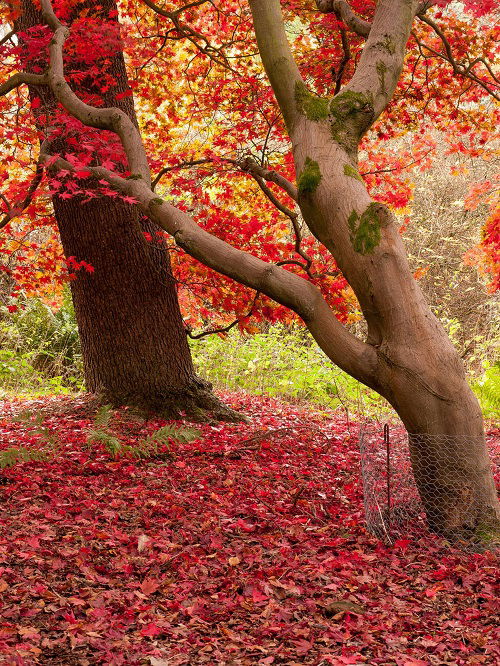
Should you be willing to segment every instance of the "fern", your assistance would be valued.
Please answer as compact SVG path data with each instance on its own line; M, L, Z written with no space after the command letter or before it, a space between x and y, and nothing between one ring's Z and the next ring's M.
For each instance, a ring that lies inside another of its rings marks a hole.
M49 460L54 455L54 451L51 449L29 449L25 447L10 447L0 452L0 469L11 467L20 462L43 461Z
M90 444L97 442L102 443L105 447L114 457L118 457L123 448L121 441L115 436L104 430L101 429L97 430L92 430L87 433L87 443Z
M153 432L145 441L154 441L163 444L168 445L170 440L172 440L184 443L190 442L196 440L201 436L201 432L196 429L183 426L179 427L172 425L166 425Z
M13 421L26 424L34 433L40 435L42 439L46 441L51 447L56 447L58 443L58 436L47 427L43 425L44 419L43 415L39 413L34 414L31 410L23 410L13 417Z
M141 440L135 445L129 445L124 443L114 434L109 429L109 424L113 414L112 407L108 404L99 409L94 418L94 429L87 431L87 443L90 447L94 443L101 443L115 458L127 456L137 459L148 459L161 457L165 455L170 456L170 441L185 442L193 441L201 436L201 432L193 428L168 425L161 427L146 438ZM161 448L166 448L167 452L160 452Z
M94 418L94 425L102 427L107 427L113 415L112 405L108 404L100 407L97 412Z

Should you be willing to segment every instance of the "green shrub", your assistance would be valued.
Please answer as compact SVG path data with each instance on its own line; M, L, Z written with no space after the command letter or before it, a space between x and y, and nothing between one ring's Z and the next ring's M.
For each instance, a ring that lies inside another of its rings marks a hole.
M480 402L484 415L488 418L498 418L500 415L500 361L491 365L485 361L484 365L485 371L481 378L473 383L473 388Z
M34 390L39 392L66 393L70 390L80 390L83 386L83 366L77 327L69 290L66 290L61 308L54 312L39 299L26 299L23 308L0 321L0 340L2 348L0 359L2 366L0 373L0 387L4 390L21 392Z
M190 342L194 362L200 375L213 383L216 388L223 390L243 390L259 395L265 394L293 401L307 401L331 409L343 407L353 412L372 414L390 410L385 401L374 392L365 387L331 363L305 330L299 329L292 330L279 325L270 328L269 332L245 337L233 331L223 339L217 336L210 336Z

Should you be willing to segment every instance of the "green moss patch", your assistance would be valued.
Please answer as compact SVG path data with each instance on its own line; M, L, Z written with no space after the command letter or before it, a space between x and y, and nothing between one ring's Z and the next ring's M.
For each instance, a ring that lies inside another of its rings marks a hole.
M317 162L307 157L304 164L304 167L299 177L297 185L299 195L310 194L314 192L320 183L322 177L319 166Z
M345 175L360 181L360 182L364 182L358 171L351 165L347 163L345 163L343 167L343 171Z
M378 215L378 204L372 202L361 215L360 217L357 212L353 210L348 219L348 224L350 231L351 241L356 252L365 255L373 252L380 242L381 238L380 221Z
M301 114L314 121L318 121L326 119L329 114L329 100L318 96L310 92L303 82L297 82L295 86L295 98L298 110Z
M373 98L371 93L365 93L349 90L345 90L332 98L329 105L332 138L349 152L355 152L360 137L369 125L373 116Z

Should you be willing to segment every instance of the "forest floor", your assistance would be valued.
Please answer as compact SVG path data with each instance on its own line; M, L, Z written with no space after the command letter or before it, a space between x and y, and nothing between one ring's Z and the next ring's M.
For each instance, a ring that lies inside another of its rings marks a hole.
M89 431L95 427L91 406L82 398L58 397L0 403L0 450L41 450L49 459L18 463L0 473L0 664L175 666L183 664L245 665L250 664L374 664L404 666L500 664L498 581L498 562L493 552L467 553L428 534L403 535L387 546L365 531L356 423L348 422L344 413L329 415L266 398L231 393L222 398L251 417L250 423L201 425L202 436L195 441L171 442L152 459L134 460L129 454L112 456L109 439L133 446L167 422L133 418L127 410L117 410L105 427L107 435L89 445ZM489 431L489 442L495 456L500 454L500 431Z

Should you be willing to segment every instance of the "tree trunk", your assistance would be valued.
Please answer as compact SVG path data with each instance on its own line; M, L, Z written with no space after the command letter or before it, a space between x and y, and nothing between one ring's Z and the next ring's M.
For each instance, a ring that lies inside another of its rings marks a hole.
M462 374L454 373L450 366L445 375L447 386L443 392L443 386L435 381L435 368L428 362L423 362L417 374L408 373L408 367L399 369L397 397L394 397L394 385L380 391L391 399L409 434L410 455L414 477L426 514L429 526L433 531L447 535L465 537L478 533L498 534L498 523L500 516L500 508L485 441L483 421L480 406ZM429 342L427 346L430 358L440 347Z
M482 413L477 400L467 383L462 362L442 326L430 310L421 291L410 270L395 217L384 205L371 202L362 183L344 172L340 174L339 164L351 164L352 156L325 136L324 128L316 124L298 132L295 160L304 165L309 155L313 155L322 177L313 194L306 192L298 195L303 217L315 235L332 253L356 294L368 326L367 342L377 352L374 372L360 379L387 399L401 418L409 434L410 452L414 475L430 526L436 533L465 535L472 530L497 529L500 518L500 508L485 441ZM343 227L337 221L352 219L353 214L368 221L377 229L376 238L357 238L348 224ZM330 158L333 151L339 154L337 163ZM373 241L375 245L367 251L367 245Z
M129 405L148 411L176 417L182 413L199 418L206 411L220 418L234 420L238 415L223 405L211 392L211 385L196 376L194 370L177 298L176 285L171 269L168 251L155 241L156 227L133 206L122 201L103 196L84 203L81 195L66 200L54 195L53 204L65 256L88 262L96 269L91 273L81 270L70 284L83 354L86 388L104 401L117 405ZM126 96L116 101L115 95L129 88L122 50L113 57L108 71L117 83L104 94L93 81L83 80L76 92L92 93L102 97L105 106L120 106L137 125L132 98ZM44 23L41 14L29 0L23 0L21 14L16 22L16 28L23 31ZM109 12L116 9L116 0L86 0L73 9L75 18L84 8L90 10L90 16L109 17ZM43 106L36 112L41 120L54 108L55 100L50 90L30 89L31 96L41 96ZM62 141L57 144L57 152L66 152L66 144ZM153 243L145 239L144 232L153 235ZM93 186L90 179L84 184L88 190Z

